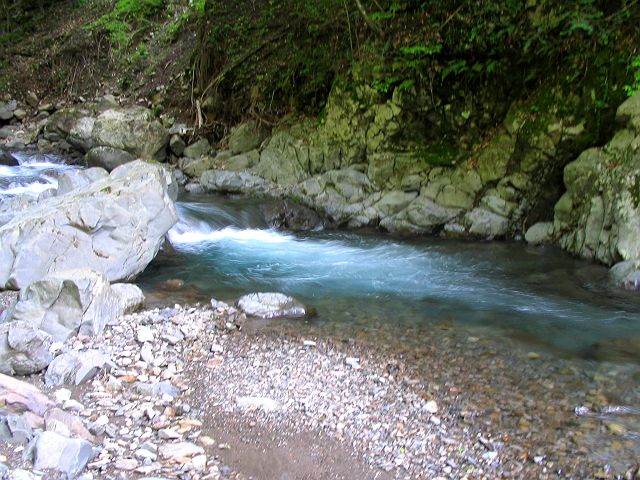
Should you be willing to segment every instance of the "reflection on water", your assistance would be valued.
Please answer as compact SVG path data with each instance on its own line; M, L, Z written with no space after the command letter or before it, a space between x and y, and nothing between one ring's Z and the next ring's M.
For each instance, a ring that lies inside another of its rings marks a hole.
M432 323L447 320L459 324L482 327L568 353L582 354L604 338L639 335L640 298L632 293L620 291L607 285L607 269L575 260L553 248L528 248L520 243L479 243L424 238L405 240L378 234L327 231L298 234L284 233L269 229L260 213L258 202L245 199L217 198L214 202L196 198L178 204L181 220L168 235L176 252L170 257L159 258L140 280L149 289L163 280L177 278L184 280L193 296L204 301L212 297L231 300L245 293L256 291L280 291L294 296L316 308L319 314L318 321L329 324L352 323L359 317L366 322L387 322L428 328Z

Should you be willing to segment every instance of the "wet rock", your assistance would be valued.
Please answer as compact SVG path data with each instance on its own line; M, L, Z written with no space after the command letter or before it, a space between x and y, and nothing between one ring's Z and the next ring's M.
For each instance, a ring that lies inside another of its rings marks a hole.
M45 431L36 438L34 446L34 466L38 469L52 469L63 473L72 478L79 474L85 467L90 459L92 458L93 452L91 444L85 440L68 438L56 433Z
M107 177L94 182L69 194L43 200L0 228L0 241L4 247L0 251L0 287L20 289L50 273L76 268L90 268L105 275L109 281L130 280L143 270L156 254L167 232L177 219L177 213L169 192L172 179L162 167L138 160L117 168Z
M293 298L280 293L252 293L242 297L237 301L237 305L245 314L262 318L277 318L281 317L302 318L308 316L308 310L304 305Z
M286 199L282 200L276 200L264 203L259 207L264 216L267 223L275 228L286 229L297 231L303 231L319 229L324 227L324 222L316 212L311 209L291 200Z
M640 260L630 260L628 261L620 262L616 264L611 268L609 273L612 280L615 284L627 290L640 290Z
M123 150L106 146L98 146L89 150L85 158L89 166L103 168L110 172L117 167L135 160L134 156Z
M87 350L78 352L74 351L62 354L56 357L48 367L45 376L45 384L52 386L57 386L65 384L79 385L91 379L101 370L109 370L112 364L108 356L96 350Z
M35 328L30 324L20 321L11 321L0 324L0 373L10 375L26 375L39 372L48 366L53 359L53 354L49 351L53 342L49 334Z

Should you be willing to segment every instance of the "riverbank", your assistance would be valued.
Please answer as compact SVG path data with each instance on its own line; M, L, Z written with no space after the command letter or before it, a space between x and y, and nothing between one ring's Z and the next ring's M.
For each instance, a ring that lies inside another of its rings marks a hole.
M409 330L333 338L320 334L321 326L297 321L259 322L245 320L232 308L219 303L216 307L184 307L160 308L126 316L96 337L71 339L62 349L76 351L96 348L109 355L115 366L110 372L102 372L88 384L66 389L43 387L41 375L29 379L80 419L94 437L98 455L90 461L83 478L339 478L611 478L629 471L640 453L634 435L639 429L637 410L618 408L634 404L636 367L560 359L495 341L479 332L452 328L445 322L417 341ZM23 449L5 445L6 465L24 468Z

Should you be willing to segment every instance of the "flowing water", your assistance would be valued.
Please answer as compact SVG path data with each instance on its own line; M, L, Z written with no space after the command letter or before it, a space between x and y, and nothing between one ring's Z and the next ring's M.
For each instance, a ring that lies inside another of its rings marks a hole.
M138 279L151 305L216 300L233 301L243 294L260 291L275 291L290 294L317 310L317 315L305 322L281 320L257 324L267 330L349 341L362 341L402 359L412 359L414 374L436 389L429 394L445 396L443 400L461 410L491 413L491 421L479 423L496 435L506 431L532 452L544 450L566 464L583 455L596 462L606 462L619 472L640 457L640 389L637 382L640 375L640 294L620 290L609 284L606 268L572 258L555 248L527 247L523 242L479 242L444 240L430 237L400 238L373 232L322 231L299 233L276 231L268 226L261 212L261 200L213 196L185 196L178 202L179 222L168 234L174 250L162 252ZM57 176L69 167L56 157L19 155L20 166L0 166L0 198L24 194L35 196L57 185Z
M178 203L180 221L168 234L176 254L158 259L140 279L143 286L152 289L164 280L181 279L201 301L213 298L232 300L244 294L259 291L277 291L292 295L317 310L316 323L330 325L380 321L428 328L435 322L449 321L461 326L484 327L503 335L519 337L567 354L586 354L603 339L634 336L640 333L640 296L609 286L606 268L573 259L554 248L530 248L515 242L469 242L424 238L402 239L371 232L318 231L294 234L269 229L261 213L259 201L241 198L209 197L189 197Z

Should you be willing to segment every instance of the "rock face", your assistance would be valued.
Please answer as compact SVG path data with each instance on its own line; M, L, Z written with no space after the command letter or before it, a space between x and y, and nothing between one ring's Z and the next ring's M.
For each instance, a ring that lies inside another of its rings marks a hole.
M125 109L110 109L102 113L96 118L91 137L94 145L107 146L127 152L136 158L161 160L165 159L169 136L168 131L154 117L150 110L142 107L133 107Z
M108 176L61 196L46 199L32 206L0 228L0 288L21 289L50 273L79 268L89 268L104 275L111 282L131 279L141 272L157 253L166 233L177 220L175 205L169 194L171 176L161 167L141 161L135 161L117 168Z
M383 98L366 81L360 82L354 70L354 90L333 86L320 124L306 121L276 131L268 141L259 143L255 140L241 148L235 140L249 129L245 123L230 135L229 148L232 155L252 145L260 145L258 162L241 154L217 163L199 177L205 189L223 192L264 193L279 197L288 197L316 211L333 224L352 227L381 227L392 232L424 233L492 239L518 236L534 223L551 218L550 209L562 193L561 169L593 140L583 122L577 125L574 114L580 100L557 89L542 88L525 102L515 103L508 109L489 104L470 112L471 106L458 105L455 113L416 118L416 106L420 101L413 93L396 91L391 98ZM474 138L484 115L494 115L492 137L484 141ZM448 145L437 132L452 127L461 137ZM550 104L564 106L556 109L540 108ZM544 112L531 118L531 110Z
M619 128L612 140L602 149L593 148L585 151L564 169L564 182L567 190L555 206L554 235L564 249L583 258L592 259L608 265L624 262L621 266L612 271L613 277L619 284L635 289L639 287L640 271L638 267L640 263L640 95L635 95L622 104L617 111L616 122Z
M306 317L309 313L304 305L293 298L280 293L253 293L243 296L238 300L237 305L245 314L262 318L276 318L280 317L299 318Z

